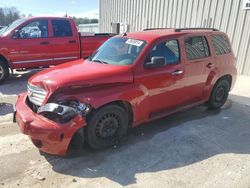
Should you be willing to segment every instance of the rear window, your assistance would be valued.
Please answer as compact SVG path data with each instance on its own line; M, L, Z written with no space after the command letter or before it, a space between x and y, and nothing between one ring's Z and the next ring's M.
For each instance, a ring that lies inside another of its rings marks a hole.
M67 20L52 20L52 24L53 28L54 37L66 37L73 36L71 26L69 21Z
M205 36L195 36L191 37L185 38L185 46L187 58L189 60L199 59L208 57L210 54L208 44L206 39Z
M223 35L212 35L212 39L213 45L215 49L216 53L216 55L221 55L225 54L230 53L230 44L227 38Z

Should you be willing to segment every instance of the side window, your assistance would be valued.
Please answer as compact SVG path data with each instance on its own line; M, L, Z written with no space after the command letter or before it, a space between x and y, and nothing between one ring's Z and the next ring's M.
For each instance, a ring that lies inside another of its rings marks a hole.
M66 37L73 36L71 26L69 21L67 20L52 20L52 25L53 29L54 37Z
M36 38L47 38L48 36L48 21L46 20L38 20L30 23L19 29L17 38L21 39Z
M173 64L178 63L180 58L179 49L179 45L177 40L168 40L170 41L163 42L156 45L155 45L151 51L149 56L148 59L150 61L152 57L161 56L166 58L167 64Z
M208 57L210 54L208 44L206 38L203 36L194 36L196 37L191 37L185 38L185 47L187 58L188 60L192 60L197 59Z
M220 55L230 53L230 44L226 37L222 35L214 35L212 36L212 40L216 53L216 55Z

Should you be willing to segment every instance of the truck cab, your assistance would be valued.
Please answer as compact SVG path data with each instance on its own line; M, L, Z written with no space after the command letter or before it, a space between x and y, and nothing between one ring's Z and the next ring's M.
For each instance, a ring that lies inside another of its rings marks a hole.
M14 69L24 70L32 68L44 68L64 63L69 61L87 57L106 40L111 37L110 34L102 34L86 37L79 35L78 31L73 19L57 17L33 17L29 18L22 18L13 22L12 24L0 30L0 83L9 77L9 69L13 70Z

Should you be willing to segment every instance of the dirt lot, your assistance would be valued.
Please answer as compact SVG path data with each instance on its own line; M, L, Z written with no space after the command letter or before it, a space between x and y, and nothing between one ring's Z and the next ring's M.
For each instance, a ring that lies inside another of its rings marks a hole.
M0 88L0 187L119 187L123 186L136 187L250 187L250 77L242 76L238 78L237 83L226 104L221 111L207 111L205 107L201 106L169 116L170 117L149 123L130 131L125 142L118 147L96 152L86 149L79 153L66 158L62 158L39 153L26 136L20 133L18 126L12 122L12 106L15 102L17 94L25 90L28 77L34 73L17 74Z

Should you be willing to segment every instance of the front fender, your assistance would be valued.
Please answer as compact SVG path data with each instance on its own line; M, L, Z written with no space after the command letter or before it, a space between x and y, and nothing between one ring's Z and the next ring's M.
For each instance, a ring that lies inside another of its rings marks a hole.
M53 95L49 101L50 102L57 100L57 101L61 101L76 100L82 103L88 104L95 109L97 109L107 104L118 101L128 102L132 108L134 117L133 121L134 123L139 121L147 116L147 108L145 109L147 105L146 100L144 100L147 96L145 89L135 84L119 84L113 85L95 87L91 87L78 89L69 89L64 91L62 90Z

